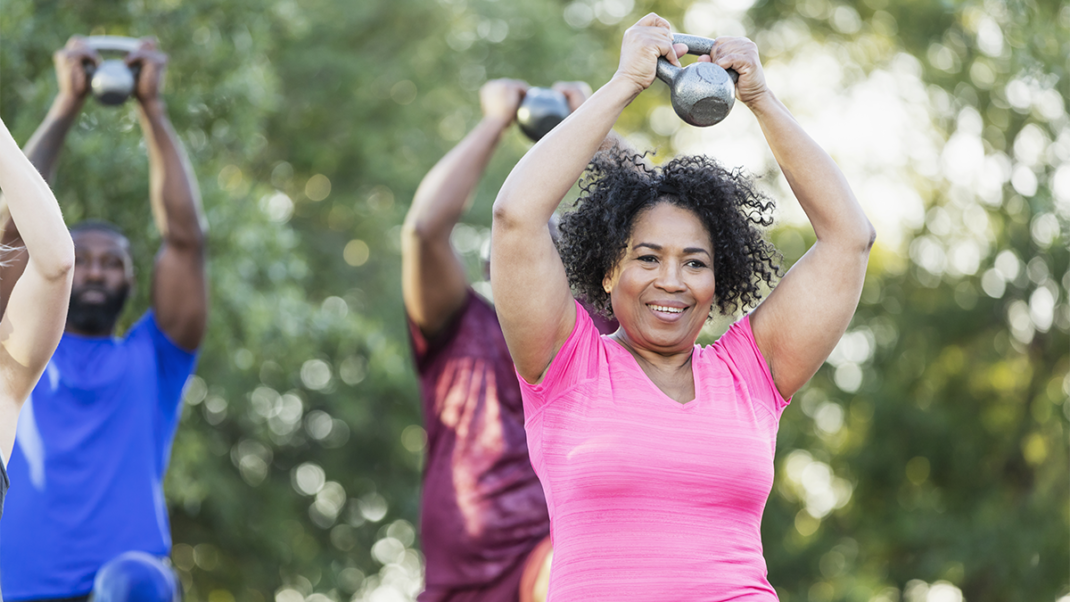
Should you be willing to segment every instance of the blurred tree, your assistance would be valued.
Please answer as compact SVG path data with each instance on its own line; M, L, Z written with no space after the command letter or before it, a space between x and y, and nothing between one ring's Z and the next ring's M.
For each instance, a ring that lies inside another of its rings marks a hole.
M1069 556L1067 430L1070 407L1067 222L1070 217L1070 128L1066 105L1069 95L1070 9L1058 2L986 2L898 4L875 0L848 5L809 0L758 4L750 13L757 31L783 30L789 25L853 58L867 73L888 68L902 52L914 57L910 67L928 86L922 98L941 143L935 158L918 147L908 172L925 205L924 223L898 248L878 245L856 319L827 366L795 401L802 411L785 414L779 442L777 487L766 514L765 533L771 576L785 600L954 600L956 586L966 600L1052 600L1067 593Z

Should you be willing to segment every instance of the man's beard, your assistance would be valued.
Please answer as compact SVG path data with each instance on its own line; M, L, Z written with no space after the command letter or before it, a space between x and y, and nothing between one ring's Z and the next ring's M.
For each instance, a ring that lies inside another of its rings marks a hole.
M110 291L102 287L90 285L84 286L72 291L67 318L67 324L83 333L91 335L106 335L111 333L123 308L129 292L129 285L125 283L121 289L114 291ZM82 294L90 290L98 291L105 297L103 302L97 303L88 303L82 300Z

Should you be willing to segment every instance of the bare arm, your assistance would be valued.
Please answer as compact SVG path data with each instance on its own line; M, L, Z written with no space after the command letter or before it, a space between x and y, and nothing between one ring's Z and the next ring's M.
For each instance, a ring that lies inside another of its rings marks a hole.
M99 56L85 44L81 37L75 36L70 39L64 48L56 51L53 56L59 90L46 117L25 146L24 152L30 163L50 182L54 176L57 162L67 135L78 117L89 91L89 85L84 66L86 62L99 63ZM17 250L6 254L0 269L0 314L3 313L14 286L27 266L27 257L19 230L7 205L6 198L0 197L0 228L3 232L0 243Z
M664 55L678 65L667 21L651 13L625 33L619 68L613 78L565 120L536 144L515 167L503 186L495 203L492 236L492 284L497 312L514 362L521 376L530 383L541 380L550 362L569 335L575 323L575 309L564 268L551 239L547 222L567 192L582 174L594 154L602 147L621 112L640 92L652 83L658 57Z
M200 192L187 155L168 118L165 105L160 95L167 57L156 49L155 42L148 38L142 42L142 47L127 57L127 63L142 65L136 91L141 127L147 143L150 169L150 197L153 215L163 241L156 258L152 286L152 303L160 329L180 347L191 351L199 347L205 333L208 305L205 266L205 235L206 225L201 206Z
M830 156L807 135L784 106L766 86L755 44L744 38L719 38L712 54L714 61L726 68L734 68L740 75L737 93L757 117L769 145L791 188L815 230L817 241L791 269L770 295L752 314L751 323L756 341L768 363L779 391L786 397L793 394L812 377L844 333L856 309L875 232L854 196L845 178Z
M450 234L470 201L502 134L512 122L527 87L525 83L515 80L494 80L484 85L480 92L481 103L484 116L480 123L427 173L417 190L402 229L402 280L403 298L408 315L424 334L430 336L440 331L463 305L467 293L468 281L464 266L450 243Z
M0 323L0 448L5 458L10 457L19 410L39 378L61 337L65 323L73 274L74 254L73 244L54 196L43 178L18 147L4 124L0 120L0 187L4 192L11 218L20 224L21 240L25 245L27 258L24 272L13 287Z
M570 82L557 82L551 87L565 95L570 107L570 114L578 109L593 93L588 83L581 81L574 81ZM598 147L597 152L622 152L637 154L636 150L615 130L610 130Z

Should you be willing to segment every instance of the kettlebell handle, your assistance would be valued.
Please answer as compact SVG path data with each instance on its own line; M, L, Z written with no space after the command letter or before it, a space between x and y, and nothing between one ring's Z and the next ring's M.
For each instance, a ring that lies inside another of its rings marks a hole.
M86 45L96 51L109 51L131 53L138 49L140 45L140 40L133 38L123 36L119 36L99 35L101 36L89 36L85 38Z
M673 34L673 44L686 44L688 49L688 54L699 55L708 55L712 50L715 40L699 36L684 34ZM663 56L658 58L657 77L666 83L671 85L676 74L682 68L676 67ZM738 73L732 69L726 69L734 84L738 82Z
M122 52L128 54L133 52L140 48L141 40L134 38L122 36L98 35L100 36L89 36L85 38L85 43L94 50L100 52ZM95 71L95 65L86 61L85 66L88 77L92 77ZM136 64L129 67L131 72L136 80L140 73L140 65Z

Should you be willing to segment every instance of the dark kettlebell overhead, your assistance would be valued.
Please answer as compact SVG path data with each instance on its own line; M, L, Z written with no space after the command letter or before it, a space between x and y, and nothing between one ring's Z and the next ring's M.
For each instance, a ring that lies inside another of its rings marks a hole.
M569 115L570 109L567 99L564 94L553 89L533 87L528 89L522 102L517 111L517 121L522 131L533 141L538 141Z
M89 76L92 93L102 104L116 106L123 104L134 91L137 76L136 69L132 70L122 59L106 59L96 66L87 63L86 71ZM140 43L138 39L118 36L90 36L85 39L87 45L99 53L114 52L121 53L125 55L137 49Z
M735 100L735 85L739 75L733 70L726 70L716 64L703 62L695 63L683 68L676 67L662 56L658 61L657 77L669 85L671 92L671 99L674 110L685 122L693 126L704 127L713 125L723 120L730 112ZM675 34L674 43L687 45L689 54L701 55L710 53L714 40L693 35Z

